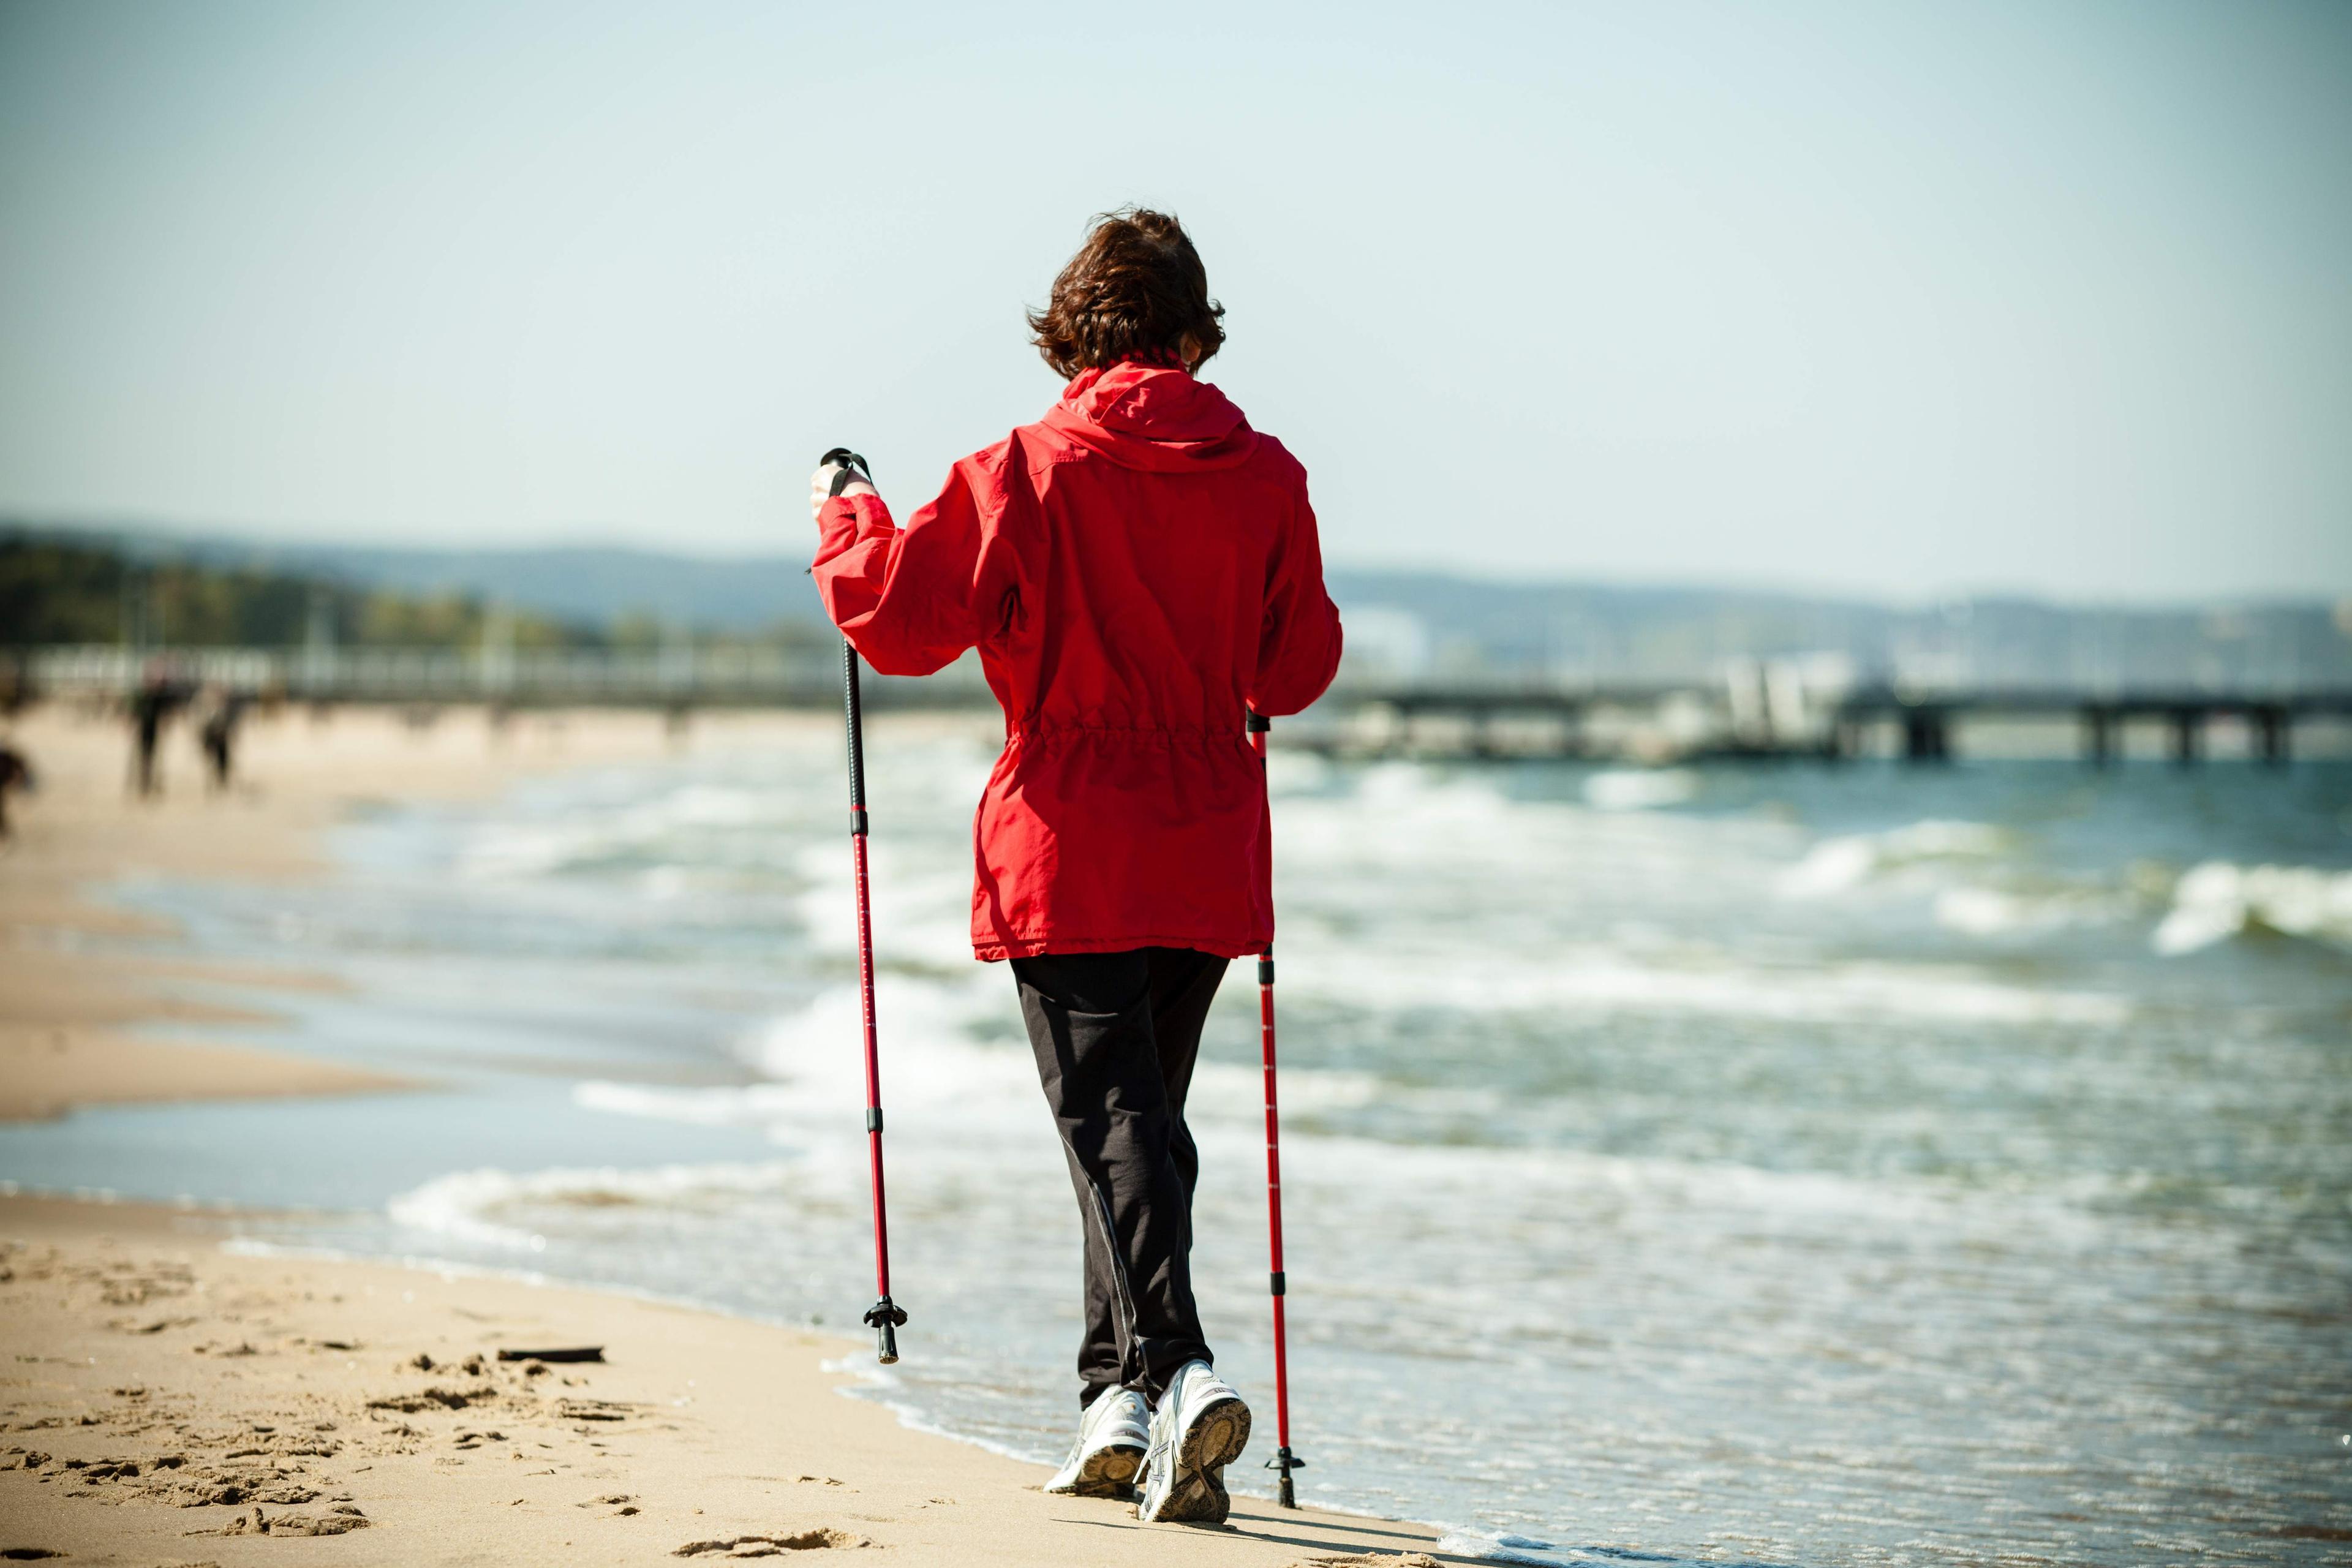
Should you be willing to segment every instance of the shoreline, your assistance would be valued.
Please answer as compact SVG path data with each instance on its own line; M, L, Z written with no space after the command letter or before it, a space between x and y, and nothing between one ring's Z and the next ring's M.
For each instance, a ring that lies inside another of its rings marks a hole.
M419 1257L390 1260L239 1238L250 1207L129 1200L98 1189L41 1193L0 1184L0 1550L104 1562L258 1562L314 1553L341 1562L633 1563L876 1547L908 1563L1234 1563L1238 1568L1434 1563L1435 1530L1238 1498L1227 1529L1139 1524L1127 1503L1046 1496L1040 1466L911 1422L886 1398L845 1397L862 1342L687 1302ZM106 885L131 875L269 882L322 874L321 833L371 803L468 799L552 769L654 759L674 749L654 716L544 716L492 731L478 715L454 714L422 733L382 713L341 713L323 732L292 712L255 727L245 756L257 784L207 796L177 766L162 803L127 799L113 771L128 746L116 721L44 709L11 726L41 771L42 793L16 803L18 837L0 858L0 1120L70 1118L79 1107L404 1091L431 1085L269 1047L269 994L337 984L331 977L206 958L166 922L107 899ZM491 1352L547 1338L607 1346L605 1363L518 1370ZM729 741L826 719L788 714L714 724Z
M0 849L0 1121L52 1121L79 1106L388 1092L422 1086L421 1080L269 1048L267 994L338 988L332 977L213 959L194 951L173 923L109 899L105 889L126 877L145 875L271 884L321 876L329 865L320 837L352 813L386 799L422 802L475 797L540 772L660 753L656 721L632 715L552 716L492 731L479 713L453 715L422 731L382 711L338 713L325 724L289 709L248 720L241 742L240 776L226 792L205 787L178 731L165 734L163 795L136 798L121 776L130 746L123 723L54 703L16 717L5 731L32 759L40 788L10 803L15 835ZM158 1025L175 1028L168 1042L144 1032Z

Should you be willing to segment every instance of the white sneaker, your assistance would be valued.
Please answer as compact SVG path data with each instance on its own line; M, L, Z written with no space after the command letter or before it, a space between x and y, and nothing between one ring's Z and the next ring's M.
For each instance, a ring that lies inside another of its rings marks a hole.
M1045 1487L1046 1492L1092 1497L1125 1496L1143 1461L1150 1438L1150 1411L1140 1393L1121 1387L1098 1395L1086 1409L1082 1416L1080 1433L1066 1462Z
M1251 1431L1251 1413L1235 1391L1216 1376L1209 1363L1195 1359L1180 1368L1160 1397L1152 1419L1138 1517L1146 1521L1223 1522L1229 1510L1229 1498L1222 1479L1223 1468L1241 1456Z

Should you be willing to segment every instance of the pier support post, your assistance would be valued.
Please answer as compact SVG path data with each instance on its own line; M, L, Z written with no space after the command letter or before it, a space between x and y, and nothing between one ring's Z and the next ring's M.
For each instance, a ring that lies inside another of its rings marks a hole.
M2083 709L2082 717L2085 760L2094 767L2105 768L2115 763L2119 717L2114 710L2103 706L2093 706Z
M1392 758L1411 756L1419 710L1415 705L1405 703L1392 703L1390 708L1392 717L1381 749L1381 755Z
M1495 739L1496 713L1492 708L1471 708L1465 715L1467 727L1467 752L1474 760L1484 761L1495 760L1500 753Z
M2170 716L2172 731L2172 759L2177 765L2185 766L2192 765L2201 760L2205 713L2200 709L2185 707L2174 710Z
M2291 750L2292 717L2283 706L2276 704L2264 704L2256 708L2252 714L2256 732L2257 749L2260 759L2267 766L2284 766L2289 760Z
M1937 763L1948 761L1950 756L1949 716L1943 709L1931 707L1912 707L1904 710L1905 753L1906 761L1913 763Z

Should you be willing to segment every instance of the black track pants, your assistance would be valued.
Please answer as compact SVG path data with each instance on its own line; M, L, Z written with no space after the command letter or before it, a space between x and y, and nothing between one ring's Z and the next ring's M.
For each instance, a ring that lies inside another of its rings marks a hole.
M1156 1396L1184 1362L1213 1359L1203 1341L1190 1279L1191 1206L1199 1157L1181 1114L1206 1015L1229 961L1187 949L1150 948L1120 952L1038 956L1012 962L1045 1099L1060 1132L1080 1207L1085 1244L1085 1335L1077 1359L1083 1405L1108 1389L1129 1385Z

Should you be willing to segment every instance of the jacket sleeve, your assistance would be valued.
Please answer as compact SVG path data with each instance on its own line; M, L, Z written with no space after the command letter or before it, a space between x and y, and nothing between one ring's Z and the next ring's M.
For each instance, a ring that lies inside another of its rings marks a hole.
M1316 521L1302 485L1288 528L1270 568L1255 675L1248 699L1252 710L1272 718L1299 712L1323 694L1337 673L1343 648L1339 616L1326 590Z
M942 492L899 529L877 495L844 496L828 500L819 514L820 543L811 573L830 618L877 672L918 677L934 672L999 632L1018 604L1015 559L998 536L1003 508L990 469L970 459L957 465Z

